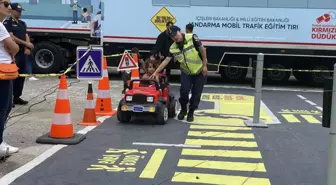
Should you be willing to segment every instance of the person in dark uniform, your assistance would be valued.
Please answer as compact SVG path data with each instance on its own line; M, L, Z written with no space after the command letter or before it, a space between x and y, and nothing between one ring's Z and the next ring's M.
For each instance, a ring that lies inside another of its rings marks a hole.
M159 35L157 38L155 46L153 50L154 51L152 57L151 55L151 60L155 60L156 57L154 56L161 56L161 60L164 60L168 55L170 46L175 42L169 37L168 32L168 28L172 26L173 26L173 22L167 22L166 26L166 30L159 34ZM166 74L168 79L169 79L171 71L172 66L173 68L173 63L171 63L165 67L165 74Z
M186 28L186 33L193 33L193 30L194 26L193 25L189 23L188 25L187 23L185 30Z
M27 58L28 56L25 50L29 50L33 49L33 45L30 41L29 37L27 33L27 27L25 22L21 20L20 21L21 14L24 9L22 8L21 4L17 3L12 3L11 6L12 7L11 14L3 23L7 30L10 34L11 36L19 46L19 51L15 56L14 58L16 63L19 68L19 73L22 74L26 73L27 67ZM28 103L28 101L26 101L20 98L22 94L23 89L25 80L25 77L19 77L14 81L13 86L13 97L14 95L13 102L15 104L24 105Z
M187 121L191 122L194 121L194 112L198 107L200 102L202 91L207 79L207 60L206 51L200 40L196 34L182 33L180 28L176 26L172 26L168 29L168 33L174 42L170 47L168 56L166 58L160 65L151 77L154 78L173 58L177 60L180 64L181 75L180 78L181 83L180 90L180 96L179 101L181 105L181 110L178 116L178 120L183 120L187 114ZM192 95L189 101L189 94L190 90ZM187 111L187 106L189 102L189 111Z

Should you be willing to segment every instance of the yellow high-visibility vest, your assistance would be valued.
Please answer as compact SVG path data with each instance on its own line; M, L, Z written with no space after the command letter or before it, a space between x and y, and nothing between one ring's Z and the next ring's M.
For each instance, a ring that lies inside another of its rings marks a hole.
M170 53L172 53L174 58L180 63L180 69L187 74L194 75L200 73L202 70L203 64L198 52L195 47L193 43L193 34L185 34L185 39L186 41L183 47L183 50L181 51L175 41L170 48Z

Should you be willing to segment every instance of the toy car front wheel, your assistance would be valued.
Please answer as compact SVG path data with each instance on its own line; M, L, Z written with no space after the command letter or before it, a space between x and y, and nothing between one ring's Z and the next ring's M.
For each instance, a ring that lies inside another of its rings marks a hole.
M130 121L132 117L130 114L131 113L126 112L121 110L121 103L120 101L117 112L117 117L118 121L120 121L122 123L126 123Z
M117 117L118 121L120 121L122 123L126 123L130 121L131 119L131 115L129 113L121 111L119 108L117 111Z
M162 103L160 107L159 105L159 109L156 116L156 120L158 124L163 125L167 122L168 118L169 110L168 112L168 107L165 105L163 104Z

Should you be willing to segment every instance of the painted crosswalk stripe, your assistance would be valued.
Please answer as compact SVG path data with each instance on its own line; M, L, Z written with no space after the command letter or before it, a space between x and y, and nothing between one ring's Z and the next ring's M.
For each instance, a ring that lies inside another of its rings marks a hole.
M293 114L282 114L283 117L290 123L300 123L300 120L296 118Z
M196 168L211 169L222 170L241 171L248 171L263 172L267 172L263 163L257 163L237 162L218 161L208 160L196 160L184 159L180 159L178 163L178 167L189 167Z
M217 132L199 131L189 131L188 134L188 136L204 137L217 138L238 138L249 139L253 139L254 137L255 136L251 133L233 133L221 132Z
M238 141L220 140L214 140L196 139L186 139L185 143L186 145L190 145L195 144L203 146L217 146L240 147L246 147L251 148L258 147L256 142L254 141Z
M315 115L301 114L300 115L296 115L302 117L304 119L309 123L315 124L319 124L322 122L313 116ZM286 122L293 123L299 123L303 122L301 121L293 114L282 114L282 116L288 121ZM321 117L320 115L319 117Z
M144 170L142 172L139 177L142 178L154 178L160 166L167 151L167 149L156 149L153 154L146 166Z
M321 123L320 121L311 115L299 115L304 118L307 122L312 123L318 124Z
M197 116L195 116L193 124L192 122L191 124L209 125L214 125L231 126L245 126L243 120L241 119L225 119L225 122L224 122L219 119L217 120L219 121L212 121L210 122L205 119L198 119ZM237 121L238 120L240 121Z
M260 152L258 151L251 151L233 150L223 150L217 149L219 150L207 149L183 149L181 155L184 156L197 156L216 157L225 157L242 158L261 159L262 157Z
M206 125L208 126L202 125L192 125L191 124L190 129L206 130L204 129L212 130L216 130L231 131L246 130L251 130L251 128L245 127L237 127L221 126L214 126Z
M221 185L225 184L230 185L240 185L244 184L249 185L271 185L271 184L268 178L259 178L251 177L237 176L219 175L213 174L195 173L175 172L175 173L172 179L172 182L178 182L193 183L212 184Z

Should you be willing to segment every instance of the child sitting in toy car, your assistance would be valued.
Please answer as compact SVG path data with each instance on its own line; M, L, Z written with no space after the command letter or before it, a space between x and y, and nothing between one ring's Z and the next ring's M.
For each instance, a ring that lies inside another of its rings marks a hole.
M145 63L145 73L142 77L142 79L150 79L150 77L154 72L157 68L157 62L156 60L148 59L147 60ZM143 84L145 86L151 85L154 83L148 84L145 83L147 82L141 82L140 86L141 85ZM159 76L158 74L155 78L155 80L159 83L160 83L159 80Z

